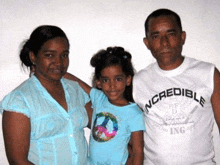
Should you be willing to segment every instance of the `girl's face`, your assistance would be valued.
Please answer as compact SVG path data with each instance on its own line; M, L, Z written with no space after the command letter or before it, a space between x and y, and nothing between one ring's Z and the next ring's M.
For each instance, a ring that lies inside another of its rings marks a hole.
M120 106L127 105L128 101L124 98L124 92L127 85L128 87L131 83L131 76L129 76L127 77L123 72L121 67L116 65L112 66L110 66L105 68L101 71L101 75L100 79L96 81L98 87L102 89L102 90L107 96L109 100L112 104Z
M39 51L37 56L36 56L32 53L30 53L30 57L32 61L35 65L35 74L41 82L44 81L59 81L66 72L69 64L69 46L67 40L64 38L58 37L53 39L49 40L43 44L42 48Z

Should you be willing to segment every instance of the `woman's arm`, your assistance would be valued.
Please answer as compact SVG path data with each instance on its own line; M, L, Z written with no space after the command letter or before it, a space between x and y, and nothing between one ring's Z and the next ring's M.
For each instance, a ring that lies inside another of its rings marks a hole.
M91 89L91 87L80 79L73 75L69 73L66 73L64 76L64 78L71 79L69 80L77 81L79 84L84 90L87 94L89 94Z
M132 153L131 151L132 157L131 155L132 159L131 159L132 161L132 165L143 165L144 154L143 152L144 144L143 135L143 131L135 131L137 132L132 132L131 137Z
M14 112L4 111L2 120L3 134L5 146L6 154L10 165L32 165L34 164L29 161L28 160L28 155L30 143L30 133L31 129L30 124L30 119L24 115L19 113Z

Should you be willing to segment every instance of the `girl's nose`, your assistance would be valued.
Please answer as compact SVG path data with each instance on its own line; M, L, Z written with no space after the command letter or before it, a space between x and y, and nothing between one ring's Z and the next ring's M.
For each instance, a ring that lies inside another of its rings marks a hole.
M110 81L110 88L113 89L115 88L115 82L114 81Z

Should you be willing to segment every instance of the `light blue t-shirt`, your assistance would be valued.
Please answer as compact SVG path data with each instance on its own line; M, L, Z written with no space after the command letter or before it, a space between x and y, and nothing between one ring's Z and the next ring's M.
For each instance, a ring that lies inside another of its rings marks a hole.
M31 125L30 146L28 157L30 161L37 165L82 165L86 164L87 158L87 143L84 134L84 129L88 123L88 118L87 113L84 107L89 100L88 96L76 82L65 79L61 80L63 86L68 107L68 112L56 101L51 96L41 84L39 80L34 75L24 82L18 87L6 96L0 103L0 111L6 110L21 113L30 118Z
M130 139L131 133L136 131L145 130L145 126L143 113L138 107L135 103L130 103L129 105L120 107L114 105L109 102L107 96L101 91L97 89L93 88L90 93L90 97L92 102L93 109L92 126L90 138L89 149L90 164L95 165L123 165L127 162L128 154L127 146Z

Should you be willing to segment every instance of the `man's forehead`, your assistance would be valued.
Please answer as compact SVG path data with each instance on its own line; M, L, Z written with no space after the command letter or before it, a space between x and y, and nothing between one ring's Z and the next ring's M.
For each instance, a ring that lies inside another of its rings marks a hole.
M154 17L149 20L148 28L148 32L152 31L153 29L153 31L157 29L158 31L161 28L166 27L168 31L169 30L175 30L180 29L174 16L167 15L166 17L166 15L164 16Z

